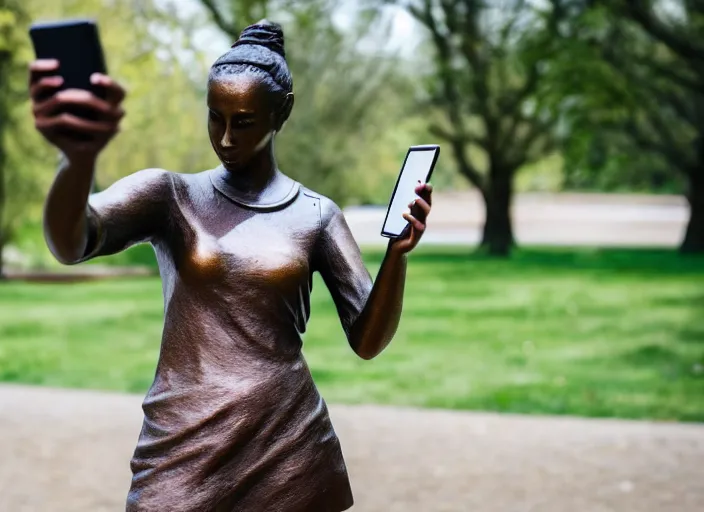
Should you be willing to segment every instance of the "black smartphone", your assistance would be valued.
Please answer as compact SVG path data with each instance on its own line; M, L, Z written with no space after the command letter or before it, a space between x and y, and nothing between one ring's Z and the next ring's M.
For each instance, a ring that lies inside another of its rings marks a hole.
M421 145L410 147L406 156L391 197L385 220L382 228L381 235L388 238L397 238L403 234L408 225L408 221L403 218L403 213L408 210L408 205L417 197L415 189L419 183L427 183L431 177L440 153L440 145Z
M107 70L97 25L93 20L72 19L53 22L34 23L30 28L29 32L35 51L36 59L55 59L59 61L59 68L58 73L65 80L59 90L68 89L82 89L92 91L96 96L105 98L105 91L100 87L93 86L90 81L91 74L100 73L106 74ZM83 117L92 117L90 112L75 112ZM57 74L53 72L48 75Z

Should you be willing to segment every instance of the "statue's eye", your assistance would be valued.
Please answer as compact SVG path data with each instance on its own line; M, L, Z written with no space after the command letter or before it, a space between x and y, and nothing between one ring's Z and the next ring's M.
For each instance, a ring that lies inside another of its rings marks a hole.
M238 114L232 117L232 126L236 128L246 128L251 126L255 124L255 120L253 114Z

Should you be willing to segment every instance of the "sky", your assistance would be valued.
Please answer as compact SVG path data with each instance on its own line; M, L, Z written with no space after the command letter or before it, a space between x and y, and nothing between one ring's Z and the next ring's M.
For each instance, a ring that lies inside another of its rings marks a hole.
M412 57L419 42L419 28L411 16L403 9L396 7L387 7L384 14L391 25L391 32L388 42L388 50L395 52L400 57ZM192 43L198 50L202 51L213 60L219 56L232 42L228 41L215 27L207 27L196 31ZM341 28L350 28L354 20L354 14L357 4L357 0L339 0L339 6L332 20ZM180 15L186 20L201 15L204 11L198 0L157 0L157 4L164 5L168 4L177 6ZM364 49L363 43L360 49Z
M402 56L407 57L412 56L419 41L419 28L416 22L406 10L395 6L388 6L385 10L386 19L391 22L391 36L389 40L389 46L391 50L400 50ZM341 0L339 7L332 20L342 28L348 28L354 20L354 13L357 6L357 0Z

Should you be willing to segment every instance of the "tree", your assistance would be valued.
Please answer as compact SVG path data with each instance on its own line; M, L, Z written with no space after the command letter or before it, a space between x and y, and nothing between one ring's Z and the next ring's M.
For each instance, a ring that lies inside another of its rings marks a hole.
M642 46L651 51L645 54L635 55L626 48L619 48L606 53L606 57L619 68L631 85L639 90L641 98L649 100L642 103L637 115L627 123L628 134L640 149L660 155L675 169L684 175L688 182L687 196L690 206L690 217L681 248L683 252L704 252L704 3L700 0L686 0L680 3L681 12L671 16L657 13L658 3L651 0L605 1L615 16L625 16L650 38L650 44ZM614 23L612 37L627 36L626 28L621 32Z
M0 133L0 278L3 278L3 249L7 241L4 213L6 197L6 185L5 178L7 162L6 134L9 129L10 100L7 96L10 90L9 79L14 62L15 43L13 31L16 23L16 15L19 5L10 5L9 0L0 0L0 96Z
M589 62L590 80L594 84L594 70L598 69L601 76L597 87L585 88L585 83L575 85L571 92L579 98L576 108L581 111L582 120L591 118L593 127L617 136L610 144L618 143L623 148L627 142L632 154L639 153L657 161L657 166L669 168L687 183L686 196L690 205L690 217L681 246L681 252L704 252L704 1L692 0L667 4L650 0L595 0L582 5L587 8L572 22L581 29L574 34L573 42L581 45L582 64ZM575 74L576 60L572 54L570 73Z
M184 53L184 49L178 46L185 30L171 13L157 7L153 0L134 2L105 2L101 0L60 0L52 3L37 4L32 11L32 15L51 18L82 17L89 13L98 23L109 74L118 80L128 89L124 107L127 114L122 124L121 132L101 155L96 178L97 188L104 188L118 179L143 168L159 167L182 172L194 172L206 168L214 162L206 130L206 110L199 86L189 72L200 78L206 69L203 64L194 65L202 57L190 48L187 52L192 69L187 69L179 59L179 53Z
M395 118L387 113L397 102L396 94L402 89L390 58L380 54L361 53L355 46L360 35L370 35L377 27L370 18L362 20L360 32L344 34L331 22L331 14L337 3L329 0L313 0L306 2L287 0L200 0L216 26L233 42L245 27L264 18L280 22L285 29L287 61L293 75L295 100L294 113L277 140L276 153L288 174L341 204L368 199L372 188L365 186L365 182L376 179L371 170L378 166L384 149L378 142L389 136Z
M185 19L165 2L105 2L101 0L58 0L50 3L31 0L1 0L0 23L3 49L7 33L12 34L13 73L1 72L0 101L12 111L0 118L3 164L0 169L4 176L0 190L8 192L0 210L3 242L9 242L13 233L21 233L12 242L30 266L57 264L44 245L40 222L44 195L53 176L57 154L34 130L27 95L26 64L34 55L26 31L30 18L53 19L90 16L98 21L109 73L126 86L128 93L125 103L126 114L121 132L100 157L95 180L99 189L143 167L161 167L179 172L198 172L218 164L208 140L205 84L211 57L192 43L192 30L202 30L204 19L213 27L207 12ZM288 56L294 75L297 109L277 143L277 151L289 174L341 203L387 200L399 162L399 112L413 112L405 104L408 84L391 72L390 59L356 51L353 36L340 34L329 22L329 3L318 0L304 4L291 1L292 8L274 19L286 22ZM270 12L252 10L236 28L231 28L233 36L242 26L283 9L285 1L268 1ZM20 24L15 20L21 6L26 14ZM12 19L5 14L7 4L13 6ZM222 52L229 47L223 38Z
M400 0L393 3L403 6L427 29L436 57L430 85L431 104L443 113L443 119L432 125L431 131L448 144L460 173L480 191L486 205L486 218L481 245L492 255L507 256L514 242L510 211L514 176L522 167L546 156L555 149L554 114L546 102L546 66L552 52L553 41L561 14L559 9L541 9L529 2L518 0L491 2L484 0Z
M27 63L35 56L26 31L31 19L57 19L88 16L98 21L109 72L127 87L129 93L125 103L128 114L123 123L123 131L101 156L96 181L99 189L141 168L157 166L188 172L205 169L214 162L207 135L203 97L188 72L174 56L180 49L174 47L174 41L182 36L179 26L171 26L166 36L153 30L155 20L164 21L165 14L156 10L151 1L132 3L97 0L59 0L52 2L28 0L0 0L0 138L0 252L9 243L21 252L24 264L31 266L58 265L45 246L41 230L41 214L44 198L58 161L55 149L44 141L34 128L27 93Z
M5 247L11 242L16 231L31 200L38 195L38 175L32 164L41 158L41 152L31 152L31 136L27 137L27 127L19 121L20 115L18 105L24 105L26 98L26 78L24 32L27 26L28 18L25 8L27 3L18 0L0 0L0 280L4 275L3 256Z

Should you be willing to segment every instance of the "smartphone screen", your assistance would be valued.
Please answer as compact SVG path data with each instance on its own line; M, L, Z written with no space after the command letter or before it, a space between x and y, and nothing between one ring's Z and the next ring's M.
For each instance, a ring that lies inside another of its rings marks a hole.
M408 211L408 206L417 196L414 189L421 183L427 183L430 178L441 149L436 145L427 145L410 147L407 154L392 195L384 224L382 230L382 236L393 238L400 236L408 225L408 221L403 218L403 213Z

